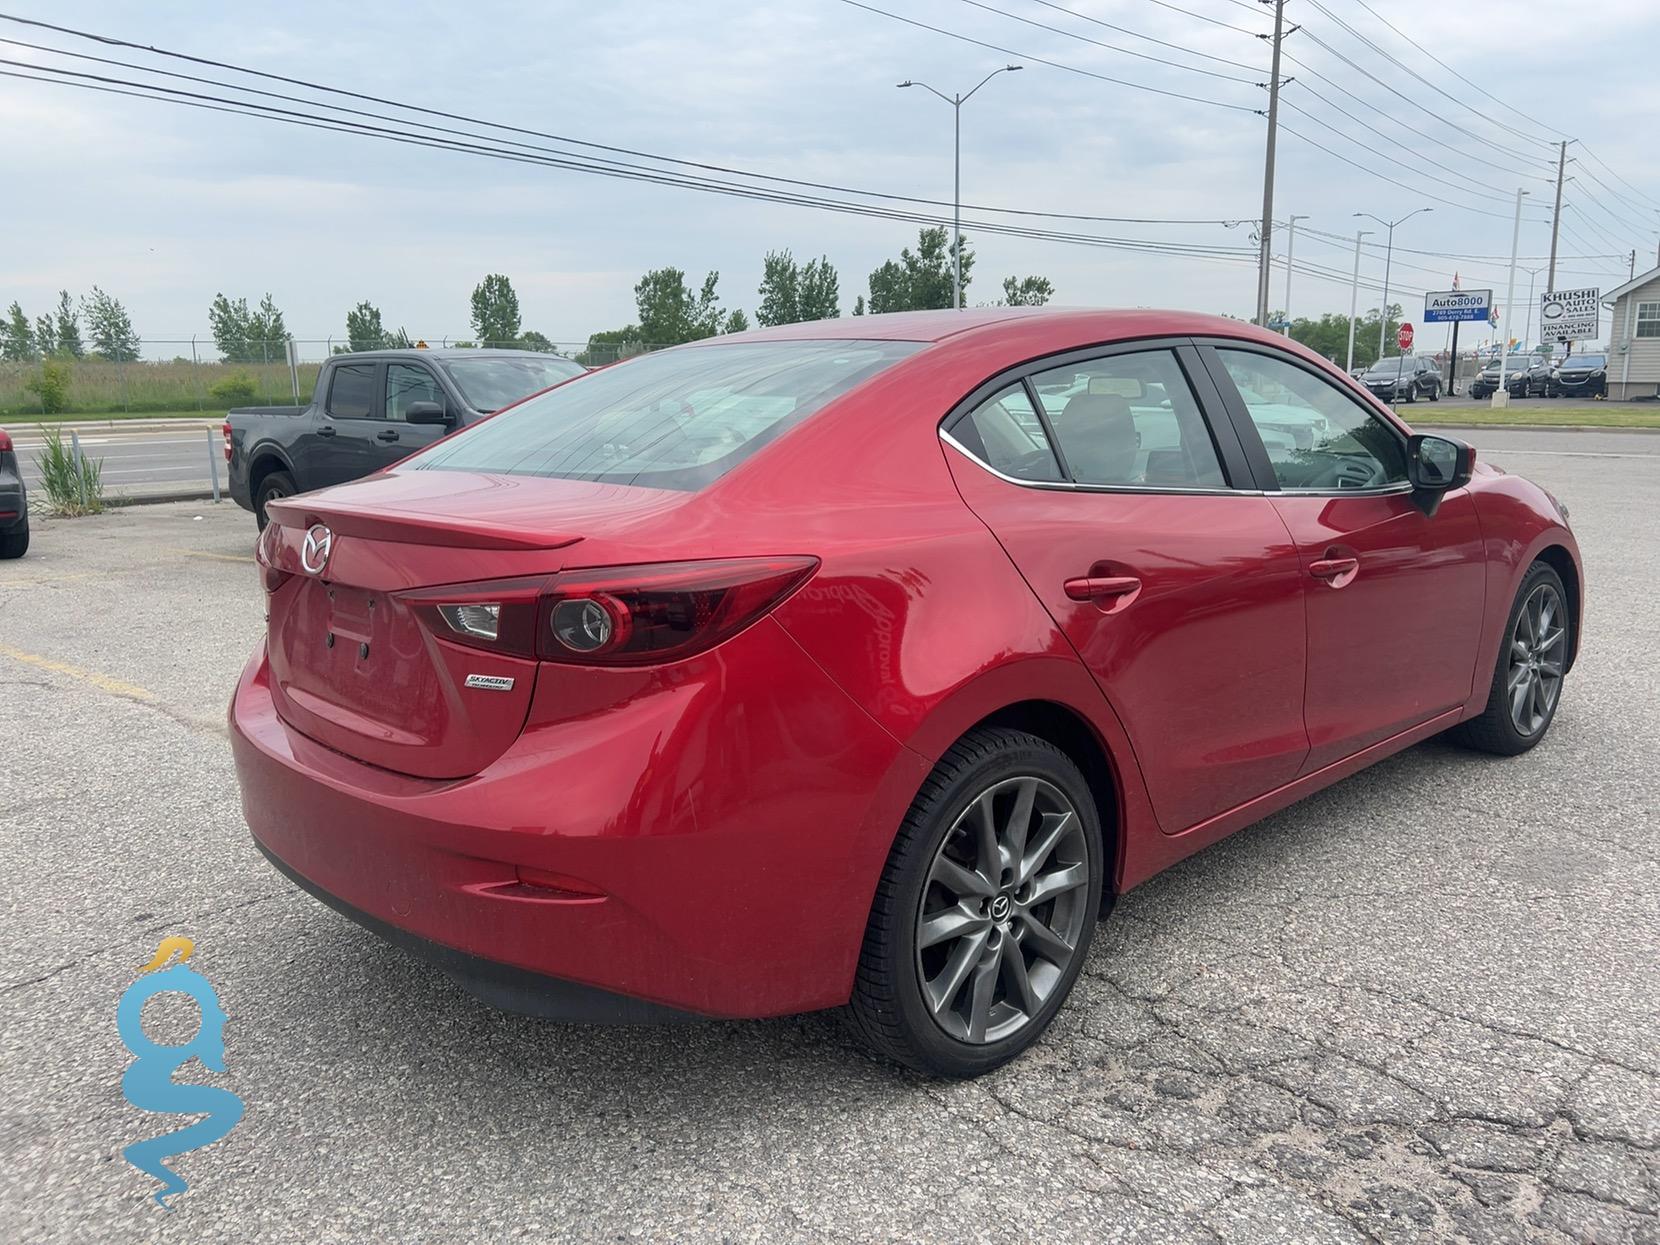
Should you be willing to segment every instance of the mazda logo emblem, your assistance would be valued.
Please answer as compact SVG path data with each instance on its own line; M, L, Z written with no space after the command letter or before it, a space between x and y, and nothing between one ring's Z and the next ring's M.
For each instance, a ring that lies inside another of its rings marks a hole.
M301 552L301 565L308 574L318 575L326 568L332 549L332 533L326 525L315 524L305 532Z
M994 921L1002 921L1009 918L1012 908L1011 901L1007 895L998 895L993 901L990 908L990 915Z

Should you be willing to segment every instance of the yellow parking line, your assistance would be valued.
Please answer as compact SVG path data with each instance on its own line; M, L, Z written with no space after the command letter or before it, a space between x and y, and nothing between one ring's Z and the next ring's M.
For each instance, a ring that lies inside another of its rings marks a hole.
M205 559L249 564L253 564L255 560L252 556L240 555L231 555L195 550L179 547L159 546L159 551L170 552Z
M0 579L0 591L19 588L50 587L73 581L102 577L95 572L75 572L54 576L27 577L16 579Z
M69 664L0 644L0 655L16 661L81 681L108 693L146 702L156 701L155 695L145 688Z

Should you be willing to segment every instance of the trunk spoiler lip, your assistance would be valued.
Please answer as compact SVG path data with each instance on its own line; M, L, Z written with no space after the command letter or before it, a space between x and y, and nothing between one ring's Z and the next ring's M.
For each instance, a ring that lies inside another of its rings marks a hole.
M539 532L522 524L469 519L456 515L406 512L386 506L355 506L348 503L332 502L320 505L301 495L290 499L274 500L267 507L272 519L281 526L300 534L318 523L326 525L335 535L460 548L533 551L565 548L582 541L583 535L564 532Z

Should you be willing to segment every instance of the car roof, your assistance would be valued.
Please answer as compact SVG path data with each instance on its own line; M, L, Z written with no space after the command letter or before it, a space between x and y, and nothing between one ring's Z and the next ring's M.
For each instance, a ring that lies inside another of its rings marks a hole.
M1234 318L1185 311L1141 308L1107 309L1037 307L977 307L954 311L947 309L845 317L764 328L705 340L699 344L739 341L805 340L884 340L936 342L1014 327L1052 329L1057 337L1104 343L1153 336L1232 336L1287 346L1291 339Z
M337 359L371 360L382 359L425 359L531 358L541 359L554 358L573 363L568 357L550 352L504 348L410 348L379 349L367 351L345 352L330 357Z

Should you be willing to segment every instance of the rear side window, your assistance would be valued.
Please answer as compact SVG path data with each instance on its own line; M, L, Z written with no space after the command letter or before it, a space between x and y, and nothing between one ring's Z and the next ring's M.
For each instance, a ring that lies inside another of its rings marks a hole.
M921 349L923 343L875 341L733 342L689 347L647 355L580 377L446 440L413 464L420 469L528 475L694 490L714 481L782 433L864 381Z
M996 471L1019 480L1060 482L1063 478L1038 416L1027 396L1023 385L1017 382L987 399L952 429L953 434L974 454Z
M330 385L327 407L328 413L335 418L358 419L370 417L374 388L374 364L338 365L334 370Z
M1215 448L1196 400L1174 354L1166 349L1112 355L1041 373L1032 378L1073 479L1080 484L1135 487L1218 488L1226 486Z

